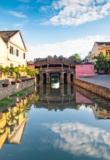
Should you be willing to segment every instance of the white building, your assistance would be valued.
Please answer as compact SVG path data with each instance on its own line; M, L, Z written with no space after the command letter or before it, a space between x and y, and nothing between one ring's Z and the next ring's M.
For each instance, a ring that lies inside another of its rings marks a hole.
M20 31L18 30L14 30L16 31L0 31L0 67L4 67L9 66L9 67L24 66L25 68L26 64L26 54L27 50L22 36ZM2 78L2 74L0 72L0 78Z

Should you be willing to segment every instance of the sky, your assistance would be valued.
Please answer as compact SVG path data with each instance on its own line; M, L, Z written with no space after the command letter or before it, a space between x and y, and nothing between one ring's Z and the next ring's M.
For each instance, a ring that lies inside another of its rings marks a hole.
M78 0L0 0L0 31L7 30L20 30L22 34L25 43L28 51L27 54L27 60L32 60L35 58L41 58L46 57L50 55L52 56L56 55L58 56L63 55L64 57L68 57L73 54L78 53L83 58L88 55L89 51L91 51L93 46L94 42L99 42L110 41L110 0L82 0L84 1Z

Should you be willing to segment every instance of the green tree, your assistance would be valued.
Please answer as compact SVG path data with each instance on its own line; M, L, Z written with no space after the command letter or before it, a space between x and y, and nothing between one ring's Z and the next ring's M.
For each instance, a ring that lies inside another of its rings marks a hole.
M76 62L81 62L82 60L79 54L77 53L73 54L68 58L78 61Z
M99 71L108 71L108 70L110 67L110 59L106 58L108 57L103 55L104 54L99 54L99 55L94 57L94 58L96 61L95 65L95 69L97 69Z
M30 77L35 77L35 74L36 76L39 72L39 70L37 69L32 69L27 66L25 69L25 71L27 74L28 75L32 76Z

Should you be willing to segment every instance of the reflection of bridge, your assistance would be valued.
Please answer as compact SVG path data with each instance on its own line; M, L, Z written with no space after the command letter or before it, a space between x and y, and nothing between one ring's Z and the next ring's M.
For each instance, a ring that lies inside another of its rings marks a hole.
M59 74L59 79L61 84L67 83L68 84L72 83L73 81L74 74L75 70L75 61L71 59L63 57L62 56L58 57L54 56L55 57L48 56L47 58L43 58L35 59L33 64L34 66L34 68L38 68L40 72L38 76L37 77L37 82L43 83L50 84L51 75L54 73L55 75L55 73ZM32 63L28 62L28 65L31 66L31 64Z
M60 88L56 89L52 89L50 85L46 85L44 86L42 85L37 88L37 93L39 96L39 101L35 103L39 106L43 106L47 108L48 108L48 107L52 109L55 108L53 109L57 108L62 109L62 107L66 108L67 107L69 108L70 105L72 109L73 105L72 106L73 102L75 105L75 92L73 91L73 87L70 85L67 86L69 87L62 85L60 85Z

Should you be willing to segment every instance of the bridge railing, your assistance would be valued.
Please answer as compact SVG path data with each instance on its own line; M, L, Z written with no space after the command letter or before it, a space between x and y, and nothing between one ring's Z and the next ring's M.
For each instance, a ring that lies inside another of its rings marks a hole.
M65 72L74 72L74 69L69 68L65 67L61 68L63 67L49 67L47 68L40 68L40 71L46 72L49 71L59 71L62 72L60 71Z

